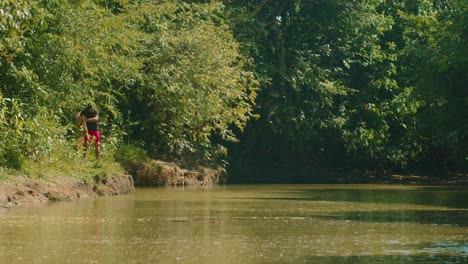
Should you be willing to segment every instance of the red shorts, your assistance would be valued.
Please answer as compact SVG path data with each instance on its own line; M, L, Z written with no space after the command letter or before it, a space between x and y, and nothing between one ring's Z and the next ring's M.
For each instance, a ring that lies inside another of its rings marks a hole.
M94 145L95 143L95 145L99 145L100 141L101 141L100 136L100 132L98 131L94 131L88 130L88 134L85 137L85 142L89 144L90 138L95 137Z

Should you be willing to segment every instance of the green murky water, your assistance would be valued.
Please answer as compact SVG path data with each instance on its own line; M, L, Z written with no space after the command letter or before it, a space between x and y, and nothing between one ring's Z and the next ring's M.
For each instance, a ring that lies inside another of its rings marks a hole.
M0 263L468 263L468 187L414 187L379 185L234 185L205 188L163 188L139 189L129 196L107 197L0 211Z

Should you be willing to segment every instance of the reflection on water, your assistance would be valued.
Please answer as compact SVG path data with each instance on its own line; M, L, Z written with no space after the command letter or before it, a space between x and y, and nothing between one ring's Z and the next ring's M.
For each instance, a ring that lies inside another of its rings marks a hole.
M76 202L58 203L40 207L15 208L7 211L0 211L0 263L468 263L468 188L415 187L372 185L236 185L206 188L165 188L139 189L131 195L115 197L104 197Z

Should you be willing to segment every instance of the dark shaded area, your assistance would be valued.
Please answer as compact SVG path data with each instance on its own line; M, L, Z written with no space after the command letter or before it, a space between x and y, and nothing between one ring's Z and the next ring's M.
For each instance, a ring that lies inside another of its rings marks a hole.
M447 210L449 211L439 210L388 210L384 211L347 211L335 215L319 216L314 216L317 218L327 220L336 220L351 221L366 222L389 223L403 223L401 222L410 223L422 224L441 225L454 225L464 227L468 227L468 211L462 210Z
M300 263L322 263L339 264L344 263L348 264L363 263L365 264L370 263L391 263L393 264L402 263L406 264L411 263L438 264L443 263L468 263L468 256L456 256L442 255L436 254L438 255L418 256L414 255L392 256L333 256L327 257L313 256L297 259L293 262ZM267 262L273 264L286 263L290 263L290 261L281 261L274 262Z
M378 184L403 184L433 186L468 186L468 176L462 173L440 172L433 171L432 175L426 174L417 175L392 171L388 171L370 170L362 168L341 168L335 167L332 163L325 166L315 166L295 159L294 155L290 156L289 161L278 162L274 160L261 160L268 159L268 155L264 155L260 153L247 158L242 161L233 159L229 161L227 166L228 176L228 182L232 184L262 184L273 183L296 184L341 184L345 183L354 184L367 184L371 183Z
M250 184L273 183L292 183L296 184L303 183L312 183L317 184L336 183L340 182L344 177L336 175L337 174L324 168L309 167L303 164L299 164L298 161L294 161L294 157L292 155L289 163L285 162L267 161L256 160L253 158L248 161L240 162L231 160L227 167L228 175L228 182L234 184ZM359 179L362 182L368 182L367 177L360 175L363 177ZM258 155L258 160L265 156Z
M306 189L295 190L285 193L281 193L281 196L288 195L292 197L262 198L258 199L287 200L296 201L325 201L348 202L384 203L414 204L421 205L440 206L454 208L459 208L468 209L468 188L454 188L421 187L415 190L401 190L379 189Z
M229 166L230 182L241 183L316 183L333 182L333 178L317 171L340 173L347 170L379 171L381 175L401 174L429 175L433 177L444 177L451 173L466 175L468 166L466 161L467 131L466 98L467 66L465 25L468 21L466 7L461 1L382 1L378 2L360 1L256 1L225 0L233 17L231 26L244 52L254 59L253 69L259 78L261 86L256 101L256 112L261 117L251 121L239 137L239 142L229 146ZM338 84L331 89L323 83ZM247 13L255 10L254 18ZM437 39L441 42L433 42L428 39Z

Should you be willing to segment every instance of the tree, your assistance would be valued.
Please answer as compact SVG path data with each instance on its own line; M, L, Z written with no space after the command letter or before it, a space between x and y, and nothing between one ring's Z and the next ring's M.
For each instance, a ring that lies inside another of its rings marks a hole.
M190 4L165 2L161 4L149 4L137 7L146 19L142 25L148 37L145 50L145 61L143 69L144 80L131 93L137 96L132 100L130 109L134 114L133 119L142 121L139 133L152 148L152 152L159 156L183 158L187 160L206 161L212 159L216 153L225 152L219 140L236 141L233 129L243 129L252 114L252 106L255 100L257 84L251 72L244 70L244 59L240 54L238 45L221 17L223 6L217 3L207 4Z
M242 50L254 58L254 68L261 82L261 91L258 97L256 109L262 118L248 126L247 133L242 139L246 145L235 146L231 160L245 167L244 160L251 165L255 162L280 167L342 167L387 170L407 170L419 163L434 141L427 132L437 127L421 118L425 112L434 117L435 103L444 101L448 94L435 96L433 92L423 92L432 80L427 76L441 76L429 70L422 70L418 63L439 61L439 69L451 64L445 55L432 57L433 52L459 54L465 51L460 44L464 10L460 1L402 1L271 1L228 1L232 21L236 36L242 42ZM458 110L463 108L461 104L454 101L452 105L442 104L458 113L456 119L464 119ZM456 47L449 48L434 39L444 39L441 35L451 40L445 43L458 43ZM458 126L455 133L458 144L463 137L464 126ZM467 62L459 58L456 69L463 69ZM460 83L465 77L458 73L453 81ZM433 69L435 63L422 63Z
M464 1L453 0L455 1L421 1L420 5L411 5L413 12L400 12L401 20L407 27L402 35L407 44L403 51L404 64L407 81L414 83L417 93L426 103L418 115L418 133L427 140L424 149L422 166L428 168L431 173L440 173L440 171L452 170L466 173L467 167L466 157L467 135L467 122L468 117L466 112L467 102L466 83L468 79L468 61L465 55L468 51L467 40L468 4Z

